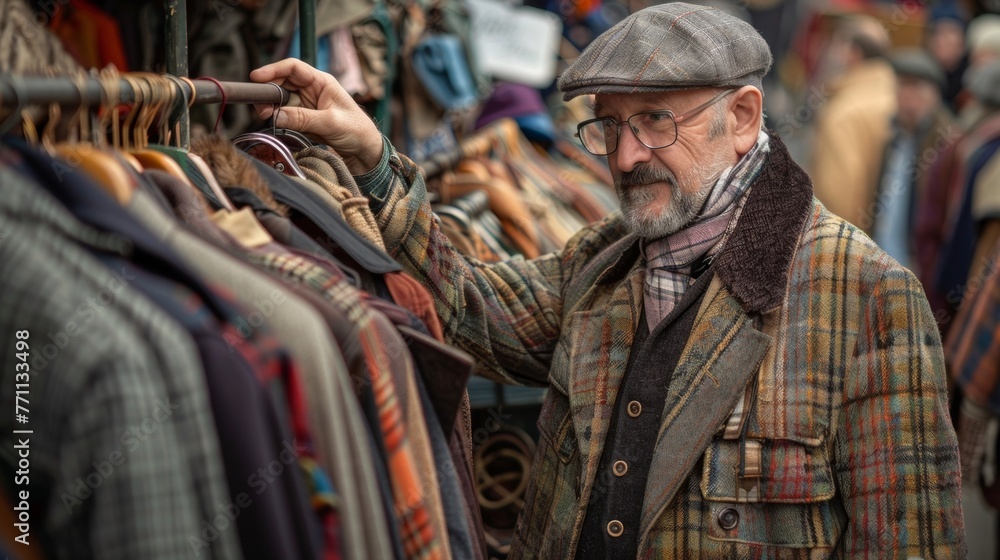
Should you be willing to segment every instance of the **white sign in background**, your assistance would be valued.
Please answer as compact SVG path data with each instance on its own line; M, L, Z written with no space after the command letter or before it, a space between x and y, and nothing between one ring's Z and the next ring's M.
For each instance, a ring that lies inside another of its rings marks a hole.
M555 14L535 8L511 5L501 0L466 0L471 22L471 39L480 70L498 79L541 88L550 85L555 77L557 58L562 30L562 22Z

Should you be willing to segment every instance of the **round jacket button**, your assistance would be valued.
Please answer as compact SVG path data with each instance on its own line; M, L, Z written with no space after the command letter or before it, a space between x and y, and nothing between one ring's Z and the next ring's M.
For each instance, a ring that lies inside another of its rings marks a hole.
M719 527L725 530L732 530L738 525L739 519L739 514L734 508L726 508L719 513L718 520Z
M638 417L641 413L642 409L642 405L638 401L634 400L628 403L627 408L627 412L629 416L634 418Z
M607 527L607 531L610 536L614 537L618 537L622 535L624 530L623 524L617 520L613 520L608 523Z
M615 475L620 477L626 474L628 470L628 466L626 462L619 460L614 463L612 469Z

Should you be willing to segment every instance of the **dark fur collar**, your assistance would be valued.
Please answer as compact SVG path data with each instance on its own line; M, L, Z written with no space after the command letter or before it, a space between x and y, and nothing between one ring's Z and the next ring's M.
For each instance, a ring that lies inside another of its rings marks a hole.
M764 313L782 304L790 265L804 225L812 208L813 187L808 175L792 159L783 143L774 132L770 132L770 152L763 168L754 182L734 231L712 266L725 286L749 313ZM639 256L639 241L634 236L628 235L610 247L611 254L620 253L621 257L599 277L598 283L604 283L620 278L632 265Z

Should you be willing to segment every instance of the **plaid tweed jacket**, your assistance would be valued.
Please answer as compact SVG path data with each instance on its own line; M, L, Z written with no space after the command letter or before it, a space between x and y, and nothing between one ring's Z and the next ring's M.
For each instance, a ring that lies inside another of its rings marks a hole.
M830 213L813 197L811 182L772 133L772 152L751 190L737 227L707 273L714 274L671 380L644 495L635 497L635 508L641 508L639 558L965 558L966 552L956 438L948 413L941 342L929 306L917 280L854 227ZM388 147L383 166L360 178L359 186L375 198L376 217L390 251L433 295L448 340L476 356L479 374L507 382L549 385L538 423L541 435L512 549L511 558L573 558L590 497L608 474L596 472L642 308L644 263L636 239L627 233L617 213L578 233L562 251L531 260L516 259L489 265L460 257L439 232L416 167ZM760 477L739 479L738 468L745 449L759 446Z

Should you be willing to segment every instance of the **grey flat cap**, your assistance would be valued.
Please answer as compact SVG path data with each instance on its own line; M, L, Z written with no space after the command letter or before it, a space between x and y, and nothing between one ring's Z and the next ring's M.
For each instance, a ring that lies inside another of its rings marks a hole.
M634 93L678 90L702 87L736 87L750 84L762 90L761 81L773 61L767 43L751 25L718 9L678 2L653 6L634 13L595 39L559 79L558 86L566 100L585 94L596 93Z
M941 87L945 86L945 75L941 68L927 52L919 48L911 48L892 53L889 58L896 75L917 78Z

